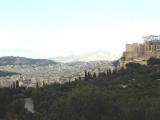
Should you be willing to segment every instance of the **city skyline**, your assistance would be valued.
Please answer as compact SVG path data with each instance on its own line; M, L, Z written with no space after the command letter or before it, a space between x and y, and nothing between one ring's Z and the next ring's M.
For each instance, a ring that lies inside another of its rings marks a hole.
M107 0L61 0L57 1L53 0L29 0L25 1L17 0L0 1L0 56L20 56L34 58L49 58L59 56L64 56L81 54L99 50L106 51L122 53L124 51L126 43L143 42L142 37L153 34L158 35L160 34L160 25L159 21L160 19L159 10L160 10L159 6L160 2L157 0L140 1L136 0L135 1L127 0L118 1L118 0L111 1Z

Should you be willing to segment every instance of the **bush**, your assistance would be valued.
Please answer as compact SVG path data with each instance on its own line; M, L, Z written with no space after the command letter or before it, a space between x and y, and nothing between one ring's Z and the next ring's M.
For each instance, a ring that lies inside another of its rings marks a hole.
M150 58L147 62L148 65L160 65L160 59L152 58Z

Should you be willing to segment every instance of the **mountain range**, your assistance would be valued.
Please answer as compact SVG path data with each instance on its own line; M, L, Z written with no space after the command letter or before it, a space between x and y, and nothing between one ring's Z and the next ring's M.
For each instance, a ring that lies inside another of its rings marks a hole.
M83 62L100 61L111 61L118 60L120 58L120 54L112 53L113 52L100 51L96 51L94 52L83 54L77 55L73 55L62 57L64 56L60 57L54 57L50 59L36 59L21 57L14 56L10 56L0 57L0 66L11 65L43 65L56 64L60 62L62 63L77 62Z
M63 63L71 62L80 61L84 62L95 61L111 61L118 60L120 58L120 54L111 52L101 51L97 51L93 52L84 54L76 55L72 55L64 57L57 57L51 58L54 60L58 62L65 62Z

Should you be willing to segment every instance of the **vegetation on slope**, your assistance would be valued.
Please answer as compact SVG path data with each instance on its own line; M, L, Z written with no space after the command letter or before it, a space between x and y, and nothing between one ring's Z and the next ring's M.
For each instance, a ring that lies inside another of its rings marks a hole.
M101 73L97 76L91 74L86 72L85 77L75 81L75 82L66 83L62 85L60 84L56 84L39 88L32 92L32 96L35 103L35 107L37 114L42 120L47 120L45 119L52 120L159 120L160 118L160 80L159 82L160 76L160 64L152 64L148 66L143 66L135 63L131 63L127 65L127 69L121 69L119 72L113 71L112 74L109 70L108 73L109 74Z
M17 119L20 120L74 120L160 120L160 67L159 62L155 64L155 63L148 66L143 66L138 64L132 63L128 64L126 69L122 69L119 71L112 71L108 70L108 74L104 73L100 73L99 75L92 75L85 71L85 78L80 77L75 81L62 84L57 83L39 88L34 89L30 88L22 91L23 95L28 96L33 98L34 104L34 108L36 112L33 114L28 114L22 109L20 113L14 113L18 116ZM9 93L6 94L8 100L5 100L6 104L0 103L3 109L3 111L7 111L8 105L14 101L18 99L17 97L10 100ZM3 114L3 119L6 120L7 116L12 114ZM0 101L4 101L2 97L5 94L0 94L2 99ZM15 105L14 107L16 108L19 106ZM15 95L19 94L17 91L17 94L11 94ZM22 108L22 106L18 109Z
M0 66L11 65L44 65L55 64L57 63L52 60L42 59L33 59L22 57L18 57L8 56L6 57L1 57L0 60Z

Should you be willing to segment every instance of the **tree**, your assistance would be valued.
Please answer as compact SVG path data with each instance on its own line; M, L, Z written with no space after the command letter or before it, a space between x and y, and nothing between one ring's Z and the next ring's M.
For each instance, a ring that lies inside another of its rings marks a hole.
M105 72L100 72L102 73L99 73L98 77L102 77L106 78L106 76L107 76Z
M42 85L43 87L46 86L46 82L45 84L44 80Z
M88 74L86 70L85 71L85 75L84 80L87 81L88 79Z
M79 74L79 80L81 80L81 76Z
M12 84L12 88L16 88L16 83L14 81Z
M88 75L88 79L91 79L92 77L91 73L89 71L87 77Z
M110 68L109 70L108 68L107 72L107 76L110 77L112 73Z
M127 69L137 69L141 67L142 67L142 65L138 63L134 63L132 62L127 64L126 65Z
M19 88L19 81L17 79L16 84L16 88Z
M115 75L117 73L117 69L115 69L112 71L112 75Z
M97 77L95 72L94 71L93 78L96 78Z
M147 62L148 65L160 65L160 59L158 59L151 57L153 58L150 58Z
M39 85L37 81L36 84L36 88L39 88Z

